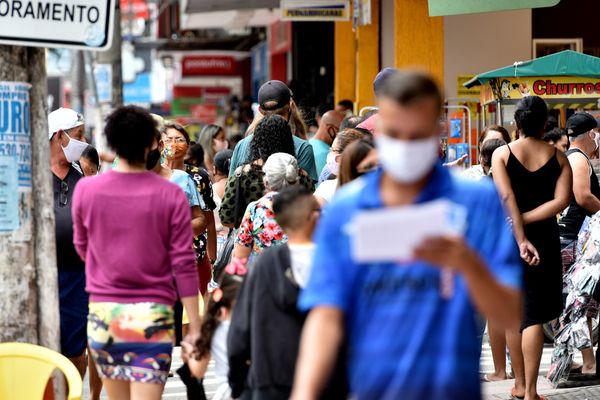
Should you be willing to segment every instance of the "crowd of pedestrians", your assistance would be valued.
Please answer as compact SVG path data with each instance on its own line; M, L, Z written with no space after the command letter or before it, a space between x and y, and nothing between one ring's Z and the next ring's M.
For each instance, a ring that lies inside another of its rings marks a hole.
M103 133L117 157L113 169L105 171L95 149L85 142L85 120L69 108L52 112L48 118L55 207L62 351L84 374L89 363L91 395L96 400L103 389L111 399L159 399L169 376L174 345L180 345L185 366L178 372L188 387L189 398L203 399L202 381L212 358L218 386L214 399L480 399L482 382L514 378L513 399L540 400L536 387L544 338L542 326L558 318L564 306L563 279L577 259L577 240L586 218L600 211L600 187L590 160L599 149L598 123L589 113L576 113L567 120L565 132L549 123L547 104L539 97L529 96L519 102L514 115L515 133L497 125L487 127L479 137L477 163L467 169L441 164L440 143L443 96L433 79L422 73L384 69L374 80L377 109L365 116L352 115L353 103L344 100L322 115L314 132L308 129L291 90L281 81L269 81L258 90L258 112L241 141L233 146L225 130L216 125L205 125L193 141L185 127L135 106L119 107L108 116ZM487 324L495 373L479 377L480 340ZM596 374L596 360L592 348L582 349L584 374ZM597 312L597 304L588 311L591 333L591 320ZM507 371L506 348L512 361Z

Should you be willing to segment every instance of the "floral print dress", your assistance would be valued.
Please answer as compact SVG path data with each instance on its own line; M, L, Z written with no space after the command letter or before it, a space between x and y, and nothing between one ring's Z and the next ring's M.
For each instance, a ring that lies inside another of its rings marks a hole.
M287 242L287 237L275 220L272 208L272 201L278 192L270 192L258 200L249 204L247 208L238 231L235 243L252 249L250 259L254 259L257 255L261 254L265 248L282 244Z

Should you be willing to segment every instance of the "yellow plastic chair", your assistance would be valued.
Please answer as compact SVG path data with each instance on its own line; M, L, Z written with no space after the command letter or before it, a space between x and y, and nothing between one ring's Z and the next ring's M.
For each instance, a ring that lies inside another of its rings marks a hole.
M58 368L66 377L69 393L67 398L70 400L81 399L82 393L82 380L76 367L64 356L52 350L36 345L25 343L1 343L0 348L0 400L39 400L43 398L45 389L53 371Z

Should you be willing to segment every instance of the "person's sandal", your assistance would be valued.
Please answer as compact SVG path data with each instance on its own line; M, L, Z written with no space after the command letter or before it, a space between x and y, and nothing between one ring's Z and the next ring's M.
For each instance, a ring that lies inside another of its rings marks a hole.
M516 393L516 389L514 386L511 390L511 399L514 399L521 400L525 399L525 396L517 396ZM543 400L545 400L544 398Z

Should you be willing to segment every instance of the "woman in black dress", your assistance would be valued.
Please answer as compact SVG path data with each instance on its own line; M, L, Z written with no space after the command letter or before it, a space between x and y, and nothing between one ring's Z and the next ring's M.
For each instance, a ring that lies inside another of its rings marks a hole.
M511 218L514 232L524 264L524 311L520 332L507 331L507 336L515 378L515 386L511 393L513 397L534 400L541 398L537 393L537 380L543 345L542 325L558 317L562 310L562 266L559 234L556 216L567 206L570 198L572 174L566 157L541 139L548 114L546 103L540 97L530 96L519 101L515 114L515 120L521 139L499 149L494 153L492 165L494 180Z

